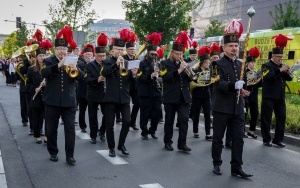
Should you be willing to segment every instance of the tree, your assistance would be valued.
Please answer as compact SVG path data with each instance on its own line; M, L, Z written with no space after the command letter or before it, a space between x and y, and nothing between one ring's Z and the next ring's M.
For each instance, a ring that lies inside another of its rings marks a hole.
M298 27L300 26L300 22L299 11L300 0L297 0L293 1L293 3L290 1L285 3L285 11L282 4L280 3L277 5L275 5L275 10L274 14L271 10L269 13L272 18L273 18L274 22L272 25L272 29L277 30L282 29L286 27Z
M167 44L174 39L181 30L188 30L191 26L191 17L187 14L200 5L201 1L197 2L188 0L150 0L146 2L142 0L134 0L130 1L123 1L122 4L126 11L125 15L127 20L133 24L133 30L137 35L141 43L145 41L145 37L149 34L153 32L162 32L162 44Z
M43 22L46 26L48 37L53 41L58 31L65 25L69 25L72 29L73 31L81 29L83 31L87 31L89 27L90 24L98 17L94 9L91 8L91 7L93 0L56 0L59 2L54 5L49 4L49 14L51 18L52 21L50 23L48 20L44 20Z
M16 45L17 41L16 32L12 32L9 36L4 42L3 48L3 52L5 57L9 57L18 49L20 48Z
M219 36L224 34L225 26L221 24L223 23L215 19L211 19L210 22L210 23L207 27L207 28L204 33L205 37L205 38L215 36Z
M25 45L28 39L29 33L29 31L28 31L25 23L24 23L20 25L22 26L16 31L16 46L21 47Z

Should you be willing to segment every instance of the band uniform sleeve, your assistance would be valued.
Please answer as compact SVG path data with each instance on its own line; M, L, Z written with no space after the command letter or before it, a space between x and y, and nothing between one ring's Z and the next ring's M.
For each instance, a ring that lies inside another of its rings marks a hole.
M110 63L110 62L105 60L103 63L103 67L102 76L106 77L110 77L112 76L114 72L119 70L119 68L116 63Z
M150 71L151 73L150 69L147 69L145 65L146 64L141 62L139 66L139 69L142 73L140 77L139 76L139 81L142 82L149 82L153 81L151 79L151 75Z
M220 78L215 84L216 89L217 89L223 92L235 92L235 83L230 82L230 77L229 79L227 74L226 76L222 67L222 65L219 65L223 62L216 62L216 67L217 73L220 77Z
M98 77L100 76L100 69L98 72L99 72L99 74L97 74L96 76L95 71L97 71L97 70L94 70L94 75L92 69L95 68L91 65L93 64L87 64L86 67L85 72L84 79L87 84L87 85L91 86L95 86L100 85L98 82Z
M44 59L44 66L43 66L41 71L42 77L46 78L50 78L54 76L55 74L59 73L58 64L59 63L53 63L49 61L51 57Z
M270 67L266 64L263 64L261 70L262 70L263 80L275 80L277 75L281 74L280 73L280 71L278 67L275 71Z

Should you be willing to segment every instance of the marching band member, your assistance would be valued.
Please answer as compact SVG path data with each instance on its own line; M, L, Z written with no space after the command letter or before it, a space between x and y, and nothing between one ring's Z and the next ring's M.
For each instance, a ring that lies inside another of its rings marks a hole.
M105 137L106 128L105 109L104 97L105 93L105 78L100 73L103 68L103 62L106 58L106 47L108 42L108 38L105 33L101 33L97 39L97 45L99 45L95 47L95 59L91 62L86 64L85 69L86 69L85 76L85 81L87 84L87 93L86 97L88 105L88 111L90 131L91 144L96 144L97 133L99 125L98 124L98 117L97 115L99 104L102 115L101 125L99 133L100 137L100 140L104 142L106 138Z
M106 127L106 133L109 150L109 157L116 157L115 150L114 125L115 115L118 107L120 108L122 116L122 127L120 132L118 145L117 148L119 150L125 155L130 155L125 146L125 141L129 130L130 116L130 105L129 84L129 80L133 79L133 76L136 76L137 69L133 69L129 72L126 67L128 63L122 56L126 42L123 38L115 38L113 45L113 56L103 61L104 68L102 72L102 76L106 77L106 89L104 99L105 105ZM121 37L123 36L120 32Z
M179 150L186 151L192 151L186 144L186 137L188 128L189 108L189 104L191 101L191 96L189 92L189 83L191 79L186 70L187 63L183 61L183 51L187 46L188 38L190 38L187 33L187 31L182 31L174 42L170 54L169 58L161 62L161 69L162 73L161 73L163 81L163 101L165 112L165 118L164 137L165 149L169 151L173 151L172 143L174 118L176 112L178 113L179 133L178 142L177 146Z
M192 90L192 94L191 92L192 97L193 115L192 114L193 120L193 130L194 136L195 138L199 138L198 128L199 124L199 119L201 108L203 109L205 124L205 132L206 134L205 139L208 140L212 140L212 136L210 135L211 123L210 113L211 109L210 98L211 94L210 93L210 89L209 84L208 86L198 87ZM199 66L192 71L196 74L205 71L209 71L209 67L210 63L209 58L210 51L209 47L205 46L202 46L198 51ZM198 81L194 81L192 82L196 82Z
M73 36L72 31L69 26L64 26L58 33L55 40L55 54L45 59L44 60L44 66L42 69L42 75L46 80L47 85L46 85L44 93L43 98L45 105L45 119L47 126L47 136L48 140L47 144L47 148L50 155L50 160L55 162L58 161L57 132L59 121L60 115L64 123L65 142L66 162L71 165L73 165L77 162L74 158L75 138L75 123L76 105L75 82L77 77L83 76L80 71L77 70L78 76L76 77L71 77L70 73L70 69L76 69L76 65L65 65L65 58L66 60L68 42L72 40Z
M279 35L275 36L275 41L276 47L272 49L272 56L270 60L262 65L263 76L262 89L261 119L261 132L263 139L264 145L270 147L272 146L271 142L271 138L270 129L271 119L273 111L274 111L276 122L275 131L275 135L272 141L272 143L280 147L285 147L285 144L282 143L284 138L284 133L286 118L285 88L286 81L290 81L294 78L290 74L288 65L283 64L282 60L283 56L283 50L290 39L280 33Z
M155 134L159 122L161 118L161 90L160 83L158 83L159 69L158 61L157 47L161 41L161 33L153 32L145 38L149 44L147 47L147 52L143 61L140 62L138 78L138 91L140 102L140 127L142 131L141 134L143 140L148 140L148 134L150 134L152 138L157 139L157 137ZM150 127L148 130L147 126L149 119L151 119Z
M191 45L193 47L189 49L189 57L183 61L187 62L186 63L196 62L197 55L197 51L198 43L197 41L193 41Z
M245 178L253 176L243 171L242 167L243 161L242 162L243 146L244 144L243 137L245 116L244 111L244 102L242 97L250 93L243 89L244 81L240 80L241 67L242 63L237 58L239 38L243 30L242 25L239 21L235 20L230 24L225 31L225 34L223 38L224 42L223 48L224 52L224 57L212 63L213 65L217 67L217 74L221 77L214 85L214 92L212 102L213 124L213 131L212 154L214 168L213 171L217 176L222 174L220 167L222 163L221 155L222 151L223 139L226 127L231 127L232 144L231 157L231 174L234 176L240 176ZM237 104L237 92L241 89L241 94L239 97L239 101Z

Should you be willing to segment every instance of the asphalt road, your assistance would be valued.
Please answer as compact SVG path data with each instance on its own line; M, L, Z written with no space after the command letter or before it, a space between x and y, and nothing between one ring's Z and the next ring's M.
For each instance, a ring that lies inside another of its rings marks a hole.
M1 154L0 158L3 162L3 173L0 166L0 187L19 188L93 188L136 188L140 187L147 188L209 188L213 187L232 188L256 188L267 187L279 188L286 187L293 188L300 187L300 152L299 148L288 144L286 148L267 147L263 146L261 136L257 140L251 139L244 139L244 170L255 175L250 179L237 178L230 175L230 166L231 150L224 148L223 153L222 177L212 173L211 142L205 140L203 121L201 117L200 134L200 139L193 138L191 121L189 121L187 144L193 150L189 153L183 153L176 149L178 130L174 127L173 145L175 150L171 152L164 150L163 135L163 124L159 124L157 134L158 140L150 139L146 141L141 139L140 131L130 130L126 142L126 146L131 156L124 156L117 150L117 158L112 161L107 156L108 148L106 142L101 142L97 137L97 144L93 145L89 143L89 135L80 133L76 137L75 158L77 162L75 166L68 166L65 161L63 125L59 126L58 142L59 146L59 162L51 162L45 144L36 144L34 138L28 135L30 127L23 127L21 123L18 88L6 86L4 79L0 74L0 144ZM121 125L115 124L115 131L117 139ZM79 126L75 128L79 131Z

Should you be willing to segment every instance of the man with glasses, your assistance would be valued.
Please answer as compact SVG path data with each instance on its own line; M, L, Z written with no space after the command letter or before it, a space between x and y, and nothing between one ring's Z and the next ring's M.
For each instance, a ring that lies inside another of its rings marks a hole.
M44 66L41 71L43 77L46 78L46 83L45 90L43 95L43 99L45 103L45 119L47 126L47 136L48 140L47 144L47 148L50 155L50 160L55 162L58 161L58 155L57 139L59 119L61 116L64 123L65 142L66 162L71 165L74 165L76 162L74 158L75 136L75 125L76 103L75 84L76 78L71 78L65 70L65 57L67 54L68 49L67 47L69 41L63 38L55 38L55 51L54 55L44 59ZM82 76L80 70L77 78ZM76 62L74 62L73 69L75 66Z
M286 118L285 88L286 81L290 81L293 79L289 74L289 66L283 64L282 60L283 56L283 47L278 46L272 49L272 56L270 60L262 65L263 76L262 89L261 119L261 133L263 138L263 142L265 146L272 147L272 143L280 147L286 147L282 142L284 138L284 133ZM275 129L275 135L271 144L271 138L270 129L272 114L274 110L276 122ZM275 37L275 43L277 41Z

